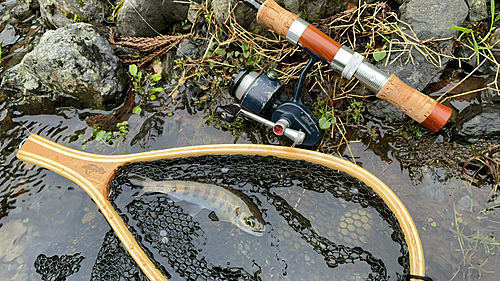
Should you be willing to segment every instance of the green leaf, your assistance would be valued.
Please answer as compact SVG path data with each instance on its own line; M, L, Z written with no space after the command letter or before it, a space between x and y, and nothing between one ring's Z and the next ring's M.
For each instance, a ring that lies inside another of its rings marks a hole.
M138 72L137 75L137 81L139 81L139 83L142 77L142 72Z
M450 29L460 31L466 33L471 33L472 31L472 30L467 28L455 26L452 26L448 28Z
M241 53L239 51L235 51L234 53L235 57L238 57Z
M491 23L491 27L493 27L494 21L493 22L495 10L495 2L494 0L490 0L490 9L492 21Z
M244 51L248 51L249 49L249 47L247 43L244 43L242 46L242 50Z
M150 100L154 101L156 98L154 94L150 96Z
M152 88L147 91L150 93L158 93L164 91L164 88L160 87L156 87L158 88Z
M131 64L130 66L129 64L129 71L132 76L136 77L138 69L136 65L135 64Z
M137 105L137 106L133 108L132 113L136 114L140 114L142 110L143 109L139 106L141 105Z
M330 128L332 124L330 121L326 121L328 120L324 117L322 117L319 121L319 125L321 129L325 130Z
M500 18L500 12L495 18L493 24L497 22Z
M377 62L380 61L386 57L387 53L385 50L380 50L376 49L373 53L373 57Z
M230 58L234 55L234 51L230 52L227 52L226 56L229 58Z
M477 62L478 66L480 63L480 58L479 47L474 35L474 33L471 33L472 38L474 43L473 43L475 54L476 54Z
M247 58L250 56L250 52L249 51L245 51L244 53L243 51L243 55L246 59Z
M333 117L332 113L330 112L326 112L324 116L325 118L330 119Z
M155 83L156 82L160 81L162 77L160 73L156 73L158 74L154 74L152 77L152 79Z
M222 56L226 55L226 51L222 49L217 49L216 54L220 56Z

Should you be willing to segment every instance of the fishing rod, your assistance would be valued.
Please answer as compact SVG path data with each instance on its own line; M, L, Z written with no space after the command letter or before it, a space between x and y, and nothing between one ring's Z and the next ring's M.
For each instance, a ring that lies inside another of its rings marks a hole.
M305 77L316 61L322 61L348 79L355 77L375 93L377 97L391 103L407 115L433 132L439 131L450 119L453 110L414 89L403 82L393 74L389 75L366 61L362 55L340 44L303 19L280 6L274 0L267 0L261 4L254 0L241 0L246 4L257 10L257 22L262 25L272 30L293 44L301 47L311 55L310 60L302 72L294 96L284 104L278 105L276 95L281 93L282 84L268 74L262 75L246 70L241 70L233 78L231 82L231 92L241 101L241 105L234 105L218 108L215 113L230 123L239 115L255 120L273 128L273 132L277 135L283 135L295 143L312 146L318 142L321 137L321 131L318 127L316 116L301 102L300 97ZM272 121L263 118L267 111L272 111ZM275 86L269 92L269 83Z

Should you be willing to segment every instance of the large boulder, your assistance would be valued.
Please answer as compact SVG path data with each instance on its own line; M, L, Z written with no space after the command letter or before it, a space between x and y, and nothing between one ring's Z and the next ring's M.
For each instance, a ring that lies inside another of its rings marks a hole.
M127 76L107 39L100 35L92 25L83 23L75 23L56 30L46 32L40 40L39 44L30 53L26 54L20 64L6 72L0 86L0 91L13 100L25 102L29 101L39 101L43 95L44 100L60 101L59 105L63 106L69 103L73 106L97 109L110 109L122 103L124 93L128 86ZM37 114L36 109L43 110L43 106L33 106L34 112L24 112L31 114ZM57 106L57 102L51 106ZM39 113L48 113L44 111Z
M353 3L357 5L359 1L345 0L275 0L280 6L293 13L312 23L320 19L331 16L346 9L349 3ZM265 34L266 28L257 23L256 18L256 11L248 6L240 2L234 10L234 18L242 27L251 32L259 34ZM214 15L218 25L223 26L229 15L230 7L233 7L239 2L235 0L213 0ZM377 0L363 0L362 3L373 3Z
M98 0L38 0L40 6L41 16L51 25L57 28L63 27L74 22L88 22L103 18L102 12L105 11L106 1Z
M124 4L119 13L117 19L118 30L123 36L132 37L151 37L159 35L158 33L163 33L173 23L182 21L186 19L189 7L189 4L181 3L177 3L173 0L125 0Z

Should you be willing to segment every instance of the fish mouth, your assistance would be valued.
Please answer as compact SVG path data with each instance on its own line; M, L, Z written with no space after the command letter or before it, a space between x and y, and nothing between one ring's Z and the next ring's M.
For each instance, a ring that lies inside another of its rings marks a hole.
M253 231L252 229L251 235L252 234L255 236L259 237L263 236L264 232L264 230L260 231L261 230L257 231Z

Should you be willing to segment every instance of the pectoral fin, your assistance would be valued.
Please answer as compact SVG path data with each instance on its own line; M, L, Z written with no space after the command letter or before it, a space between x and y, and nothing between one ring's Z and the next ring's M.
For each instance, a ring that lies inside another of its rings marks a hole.
M215 212L213 211L209 213L208 217L213 221L219 221L219 219Z

